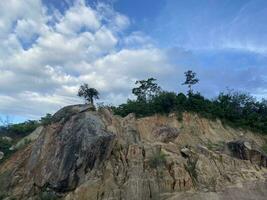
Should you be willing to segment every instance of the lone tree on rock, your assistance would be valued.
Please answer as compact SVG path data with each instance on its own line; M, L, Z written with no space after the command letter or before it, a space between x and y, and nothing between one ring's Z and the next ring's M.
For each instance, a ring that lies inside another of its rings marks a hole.
M99 99L99 92L94 88L89 88L88 84L84 84L82 85L81 85L78 92L78 96L80 97L84 97L84 98L87 102L92 104L93 106L94 104L94 99Z
M186 78L185 82L181 85L188 85L189 90L188 93L191 94L193 92L192 87L194 85L200 81L198 80L200 79L196 78L196 73L191 70L189 70L184 73Z

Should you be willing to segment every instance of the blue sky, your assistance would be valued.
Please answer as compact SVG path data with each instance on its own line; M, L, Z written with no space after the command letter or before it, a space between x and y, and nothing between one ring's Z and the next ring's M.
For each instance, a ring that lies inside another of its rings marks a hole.
M231 88L251 93L259 99L266 98L267 90L267 1L263 0L128 0L64 0L60 1L48 0L0 1L0 79L0 117L4 118L8 115L12 122L22 121L28 119L37 119L47 113L53 113L62 106L83 102L75 95L80 84L85 82L99 90L101 94L101 101L112 104L118 104L133 96L129 93L136 80L151 77L155 77L163 88L178 92L187 90L181 84L184 78L182 73L188 69L196 70L201 82L194 88L206 96L211 98L227 88Z

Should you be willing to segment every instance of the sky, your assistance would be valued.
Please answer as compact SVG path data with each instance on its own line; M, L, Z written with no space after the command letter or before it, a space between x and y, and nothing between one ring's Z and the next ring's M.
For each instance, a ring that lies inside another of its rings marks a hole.
M201 82L193 88L209 98L214 98L219 92L224 91L228 88L249 93L259 99L267 97L267 0L133 0L4 0L0 0L0 118L4 119L8 118L13 123L30 119L37 119L48 113L53 113L64 106L72 104L83 103L83 100L77 97L77 90L82 83L86 83L100 91L100 102L107 104L117 105L133 97L130 92L136 80L146 79L154 76L163 89L178 92L186 92L186 87L180 84L184 81L184 72L189 69L196 72Z

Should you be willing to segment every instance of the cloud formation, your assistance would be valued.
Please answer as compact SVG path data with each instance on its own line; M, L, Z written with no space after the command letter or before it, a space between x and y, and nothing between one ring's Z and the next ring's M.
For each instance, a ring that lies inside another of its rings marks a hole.
M200 79L200 83L193 88L208 97L213 97L227 87L252 93L259 98L266 97L267 77L266 35L267 27L265 21L267 4L265 0L248 0L232 2L233 0L196 2L192 0L185 1L167 0L157 2L150 0L145 1L137 0L114 1L104 0L88 4L89 0L64 0L60 1L48 0L10 0L0 2L0 115L22 116L24 119L37 118L48 112L52 113L64 105L73 104L83 102L76 95L79 85L85 83L100 90L101 100L106 103L118 104L132 97L130 92L135 80L156 77L162 88L178 92L185 92L186 88L180 84L184 81L183 72L189 69L196 71ZM113 4L106 4L100 2L113 2Z
M85 82L101 91L103 101L116 104L122 102L129 95L129 91L136 79L145 78L148 74L163 77L173 70L164 52L155 47L147 36L139 32L126 34L125 31L131 22L127 17L115 11L108 5L100 3L93 7L80 0L70 5L64 12L54 9L49 9L39 0L12 0L8 2L4 1L0 2L0 50L0 110L1 114L22 115L35 118L48 112L53 112L60 107L69 104L82 102L75 95L80 84Z

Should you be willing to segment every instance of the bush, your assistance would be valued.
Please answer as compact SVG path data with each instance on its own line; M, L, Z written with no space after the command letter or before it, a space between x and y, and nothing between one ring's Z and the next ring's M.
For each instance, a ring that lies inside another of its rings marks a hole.
M40 125L38 121L30 120L27 121L22 123L15 124L11 124L7 126L4 126L0 127L1 133L2 135L6 135L12 137L23 137L27 135L32 132Z
M46 116L42 117L40 121L43 126L44 126L48 125L52 123L53 119L51 114L47 113Z
M163 91L152 97L148 100L129 100L124 104L112 108L115 114L119 115L124 117L131 113L135 113L136 117L143 117L152 115L157 113L166 114L173 112L178 113L178 119L181 120L182 113L186 111L196 113L203 117L214 120L218 118L225 124L235 127L239 127L267 134L267 100L263 100L260 102L248 94L244 93L229 91L226 93L221 93L213 100L207 99L199 93L190 92L187 96L182 93L177 94L170 92Z
M161 93L153 98L150 103L151 104L152 112L155 113L169 113L175 110L176 108L176 102L177 104L176 98L176 94L172 92L161 92Z
M149 166L154 169L164 166L165 166L166 162L166 155L162 152L161 151L159 152L154 154L149 160Z
M9 140L2 139L0 136L0 151L4 153L4 155L3 159L0 160L0 165L5 160L11 156L15 151L8 150L10 149L10 148L13 144L14 143L7 141Z
M261 147L261 148L264 153L267 154L267 143L265 144Z

